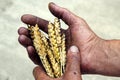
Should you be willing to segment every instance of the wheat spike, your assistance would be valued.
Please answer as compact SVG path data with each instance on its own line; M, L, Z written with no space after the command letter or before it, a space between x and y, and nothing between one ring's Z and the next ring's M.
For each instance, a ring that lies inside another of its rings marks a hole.
M60 25L61 27L60 22L60 21L57 17L56 19L55 17L54 22L56 34L57 43L60 55L61 69L62 74L65 70L66 54L65 47L65 34L62 34L61 36Z
M56 36L55 32L55 28L54 24L53 24L50 22L49 21L48 28L48 35L50 42L51 47L54 55L54 57L59 64L60 62L60 56L57 44Z
M56 38L58 51L59 53L57 54L60 54L60 59L61 71L61 75L63 72L63 68L62 70L63 65L63 61L62 58L63 60L62 55L62 45L61 44L62 42L60 29L61 24L60 26L60 20L57 18L55 18L54 20L55 32L56 37L55 35Z
M30 34L33 41L33 44L36 50L36 52L37 52L44 67L47 73L50 77L54 77L54 75L52 71L52 69L49 63L49 62L46 57L47 53L45 49L45 46L42 40L43 36L41 36L41 34L39 30L38 25L35 25L35 27L33 26L29 26Z
M62 38L61 49L61 54L62 52L61 57L61 61L63 73L65 72L65 68L66 58L66 54L65 41L65 34L62 34Z
M42 37L43 43L45 44L45 48L47 52L47 54L49 58L50 62L52 66L52 68L54 72L54 76L56 77L60 77L61 76L60 69L60 65L56 62L51 49L50 48L46 38L44 37Z
M61 42L61 37L60 26L60 22L58 18L55 18L54 21L55 31L55 35L57 36L55 36L57 41L58 47L60 46Z

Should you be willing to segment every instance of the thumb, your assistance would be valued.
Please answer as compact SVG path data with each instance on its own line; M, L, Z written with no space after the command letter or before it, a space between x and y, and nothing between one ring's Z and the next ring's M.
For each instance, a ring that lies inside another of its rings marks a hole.
M80 17L77 16L68 10L59 6L57 6L57 5L53 3L49 3L49 9L53 15L61 19L69 26L68 31L69 32L71 32L65 36L71 36L72 41L76 41L76 40L80 39L79 42L81 43L82 42L86 42L84 41L89 40L95 35L88 25L85 20Z
M49 2L49 9L52 14L57 17L63 20L66 24L70 26L71 25L73 25L79 21L78 19L81 19L68 10L59 6L58 6L55 4L51 2L50 4Z
M35 79L36 80L45 80L49 78L45 72L42 68L43 67L38 66L34 68L33 71L33 75Z
M68 80L81 80L81 76L80 65L80 57L78 48L75 46L71 46L69 50L68 51L67 58L67 62L65 76L65 80L66 80L70 79ZM66 78L67 78L67 79L66 79Z

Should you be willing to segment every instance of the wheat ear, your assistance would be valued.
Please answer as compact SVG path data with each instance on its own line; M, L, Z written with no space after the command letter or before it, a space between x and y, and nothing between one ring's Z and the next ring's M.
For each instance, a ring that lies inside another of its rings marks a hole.
M54 23L53 25L50 21L48 25L48 35L51 47L55 60L56 58L57 63L60 63L60 56L57 43L55 31L55 28Z
M55 32L56 37L55 35L56 38L58 51L59 53L57 54L60 54L60 60L61 70L61 74L63 74L63 68L62 70L63 65L63 63L62 65L63 61L62 58L63 60L62 55L62 49L61 45L62 47L61 43L62 43L61 35L60 26L61 28L60 21L58 18L55 18L54 20Z
M31 37L33 41L33 44L36 50L36 52L37 52L44 67L47 73L50 77L54 77L54 75L52 71L52 69L49 63L49 61L48 61L46 56L47 54L45 47L45 45L42 40L43 37L46 37L42 35L41 37L41 31L40 33L38 25L35 25L35 27L33 26L29 26L28 28L30 32Z
M56 61L54 57L51 49L50 48L46 38L44 37L42 37L43 42L45 45L45 49L47 50L47 54L49 58L50 62L52 66L52 68L54 72L54 76L56 77L60 77L62 75L60 71L60 66Z
M61 57L61 62L63 73L65 72L65 68L66 58L66 52L65 39L65 34L62 34L62 38L61 47L61 54L62 52Z

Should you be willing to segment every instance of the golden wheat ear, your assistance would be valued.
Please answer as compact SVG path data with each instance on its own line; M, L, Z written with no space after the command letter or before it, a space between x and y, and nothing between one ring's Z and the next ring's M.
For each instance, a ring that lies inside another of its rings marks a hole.
M54 73L52 71L51 65L50 64L46 56L47 56L46 49L45 48L45 44L42 42L44 42L43 38L46 37L42 34L41 33L39 30L39 28L37 24L34 26L30 26L28 27L30 32L30 33L33 43L34 46L36 51L38 54L42 63L42 64L44 67L47 73L50 77L54 77Z

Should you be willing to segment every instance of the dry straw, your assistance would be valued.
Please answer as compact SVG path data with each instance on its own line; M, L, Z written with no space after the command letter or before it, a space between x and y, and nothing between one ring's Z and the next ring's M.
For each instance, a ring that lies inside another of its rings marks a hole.
M65 68L66 58L65 43L65 34L61 34L60 26L60 22L58 18L55 18L54 23L49 22L48 27L48 40L45 36L39 29L38 25L37 24L34 26L28 25L28 29L30 33L32 41L33 41L33 46L34 44L35 49L38 54L46 72L50 77L57 77L55 78L62 76L63 72L64 74Z

